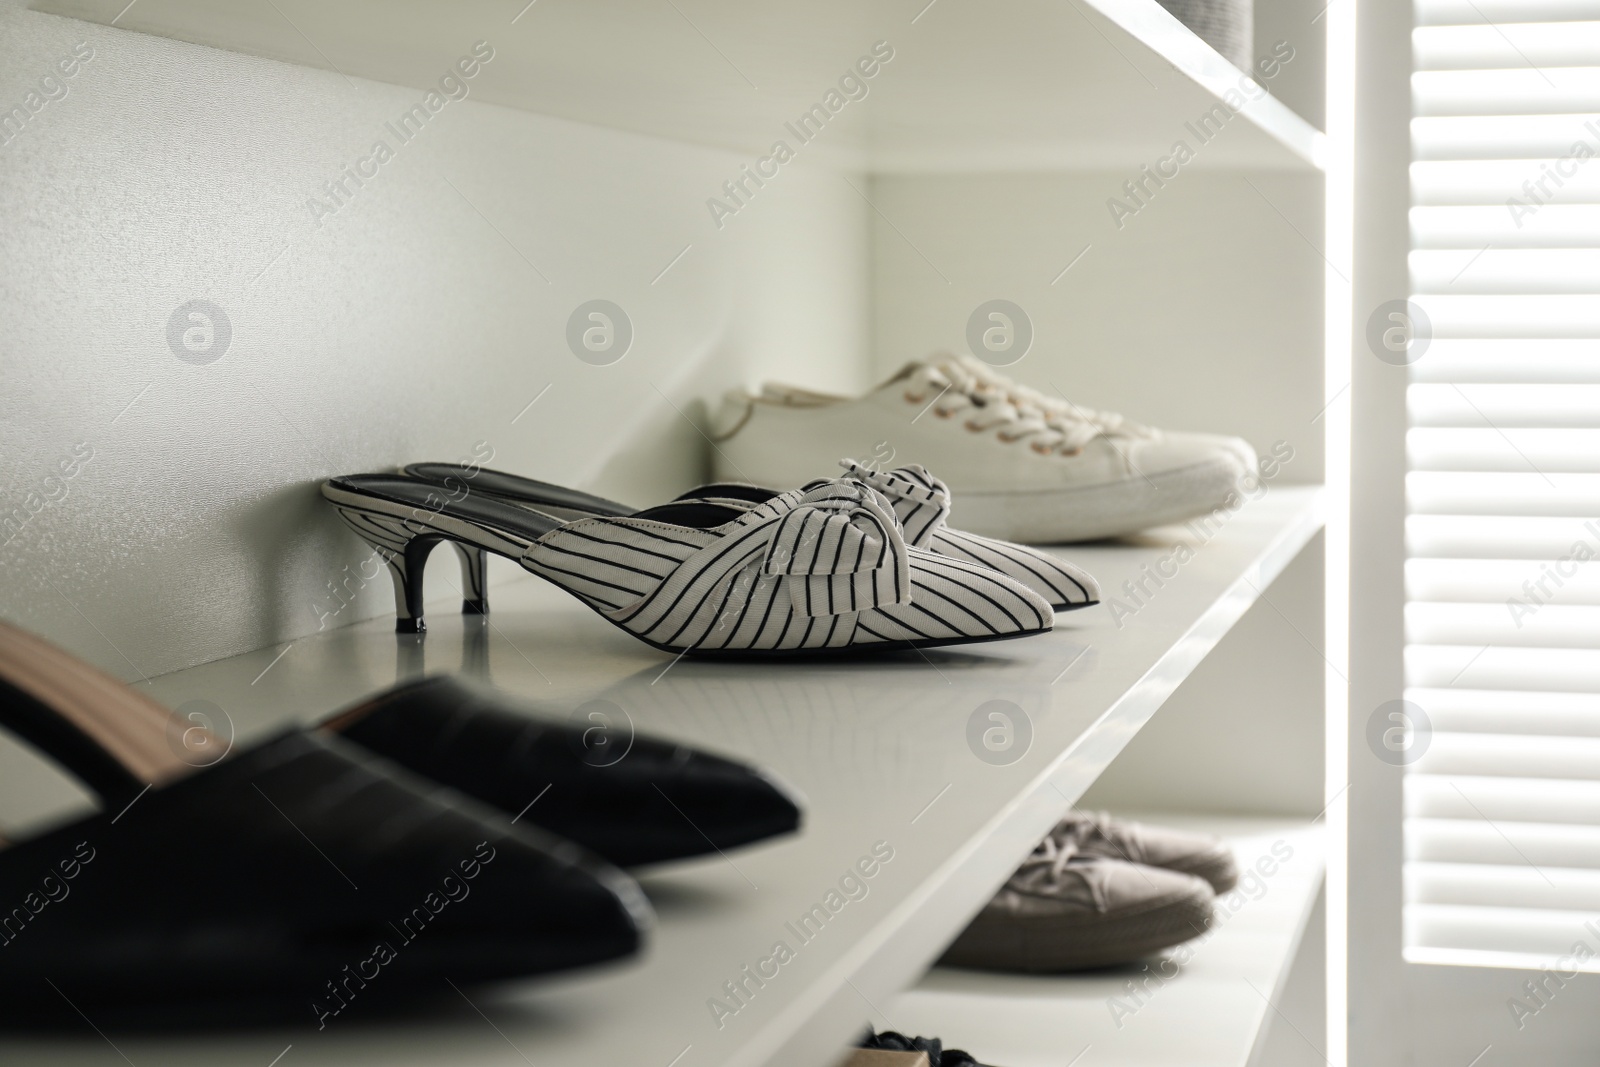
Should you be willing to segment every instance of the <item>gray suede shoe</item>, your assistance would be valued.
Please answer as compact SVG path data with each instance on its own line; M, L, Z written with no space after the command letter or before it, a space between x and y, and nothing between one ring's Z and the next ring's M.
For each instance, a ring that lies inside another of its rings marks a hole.
M940 962L952 966L1025 972L1061 972L1132 962L1203 934L1211 920L1214 895L1206 881L1194 875L1097 856L1083 856L1047 837L948 949Z
M1234 855L1225 842L1213 836L1114 819L1104 812L1094 814L1073 812L1056 825L1049 835L1059 848L1071 848L1077 856L1112 858L1197 876L1206 880L1218 896L1236 887L1239 875Z

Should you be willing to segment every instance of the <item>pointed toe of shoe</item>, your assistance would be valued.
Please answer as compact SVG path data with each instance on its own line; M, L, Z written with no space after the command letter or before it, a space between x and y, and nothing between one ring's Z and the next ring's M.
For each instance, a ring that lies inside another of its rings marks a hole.
M798 830L803 814L797 793L763 771L731 760L697 752L687 761L681 772L661 787L668 801L718 849L738 846Z
M654 920L648 904L633 879L576 846L541 831L517 829L480 847L470 880L464 869L442 878L435 892L419 901L420 908L398 921L397 933L408 939L398 953L404 958L413 944L429 957L427 970L459 975L462 981L479 982L586 967L628 958L639 951Z
M685 747L676 747L670 755L645 751L632 768L627 766L632 756L611 769L614 778L633 781L629 792L641 799L626 810L617 809L604 825L590 823L603 838L604 854L620 865L628 867L688 858L742 846L794 831L801 825L803 806L797 794L761 770L739 762Z
M1011 567L994 567L1043 597L1054 611L1068 611L1100 603L1101 589L1096 579L1083 568L1045 552L1022 545L1006 545L1015 561Z
M932 645L992 641L1047 632L1054 625L1054 609L1040 593L996 570L943 555L913 549L910 571L911 603L888 606L862 615L857 628L870 640L919 645Z
M1083 568L1057 560L1057 565L1070 572L1082 593L1082 599L1074 599L1063 606L1054 606L1059 610L1066 610L1098 604L1102 599L1102 591L1096 579Z
M525 703L506 694L450 677L438 677L393 690L357 720L341 725L343 736L413 771L518 817L520 826L535 825L623 867L687 857L744 844L797 828L801 808L795 796L754 767L659 738L634 734L623 710L612 705L605 728L597 732L597 719L563 720L534 715Z
M1082 567L1030 546L946 528L934 534L931 547L937 554L974 563L1000 573L1042 596L1055 611L1070 610L1100 602L1101 592L1097 581Z

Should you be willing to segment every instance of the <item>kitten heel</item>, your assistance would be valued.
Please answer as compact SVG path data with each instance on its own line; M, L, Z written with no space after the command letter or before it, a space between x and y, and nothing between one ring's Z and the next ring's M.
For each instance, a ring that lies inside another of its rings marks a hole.
M461 569L463 602L462 613L466 615L487 615L489 611L487 596L487 555L481 547L451 541L459 560Z
M426 632L423 596L424 568L428 554L441 538L436 535L418 534L407 528L405 521L392 516L342 507L337 509L343 521L384 559L393 582L397 617L396 633L416 634ZM464 573L468 565L463 557Z

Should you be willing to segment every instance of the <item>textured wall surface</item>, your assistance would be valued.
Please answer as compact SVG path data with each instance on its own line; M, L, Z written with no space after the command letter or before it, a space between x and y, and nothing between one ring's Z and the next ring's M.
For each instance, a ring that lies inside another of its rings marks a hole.
M722 389L774 373L848 390L864 382L868 336L869 207L836 173L795 164L719 230L704 206L743 158L481 104L470 97L453 99L32 12L9 0L0 8L0 616L45 634L126 679L136 680L393 609L385 575L344 608L330 589L367 555L322 502L315 485L328 475L493 450L493 465L648 503L695 483L707 447L695 425ZM602 367L580 361L566 346L567 318L589 299L610 299L627 312L635 337L622 360ZM464 40L438 42L441 77L475 49ZM514 55L515 39L504 39L486 62Z
M1295 449L1281 476L1292 483L1323 480L1323 351L1321 226L1321 177L1255 173L1203 173L1180 169L1159 187L1147 180L1142 205L1126 195L1124 183L1141 177L1136 173L883 177L874 182L874 200L895 226L878 223L875 265L875 352L881 372L939 346L961 350L968 317L979 304L999 297L1020 306L1033 323L1033 348L1004 372L1053 396L1056 389L1080 406L1113 411L1158 427L1242 435L1263 455L1279 440ZM1115 222L1107 204L1114 198L1137 210Z

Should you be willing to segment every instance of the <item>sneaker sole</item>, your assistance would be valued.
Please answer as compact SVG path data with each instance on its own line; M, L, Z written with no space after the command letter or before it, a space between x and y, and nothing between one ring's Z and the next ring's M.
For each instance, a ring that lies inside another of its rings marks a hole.
M940 965L972 969L1035 973L1054 973L1128 964L1206 934L1213 916L1211 893L1181 897L1134 914L1102 917L1090 922L1057 920L1052 918L977 920L954 942L939 961Z
M1118 536L1203 515L1224 507L1230 493L1235 491L1244 473L1231 456L1220 456L1213 460L1153 475L1073 489L994 492L964 488L952 491L956 502L950 522L968 532L997 539L1036 544L1078 542Z

